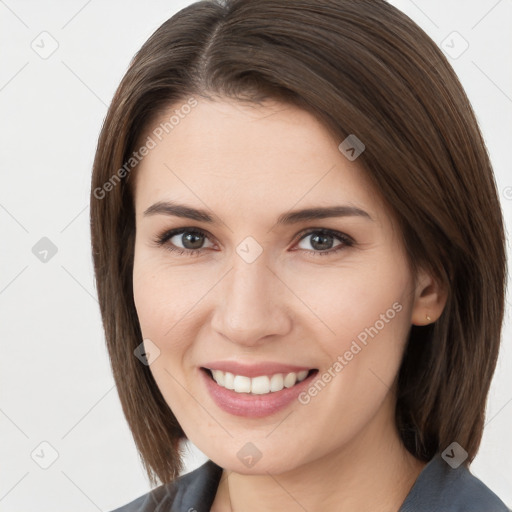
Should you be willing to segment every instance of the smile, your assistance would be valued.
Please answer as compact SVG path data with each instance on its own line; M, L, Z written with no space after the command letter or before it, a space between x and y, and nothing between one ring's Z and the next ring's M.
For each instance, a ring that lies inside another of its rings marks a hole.
M290 407L297 402L297 398L302 391L307 388L316 377L319 370L280 364L243 365L236 363L216 363L217 368L210 368L206 365L198 368L207 392L216 405L225 412L232 415L250 418L260 418L271 415ZM223 367L222 371L219 366Z
M236 375L230 372L225 372L221 370L211 369L205 368L212 378L219 386L237 393L247 393L257 395L262 395L280 391L286 388L290 388L307 378L308 374L314 370L304 370L297 372L281 373L277 373L270 375L265 375L257 376L252 378L244 375Z

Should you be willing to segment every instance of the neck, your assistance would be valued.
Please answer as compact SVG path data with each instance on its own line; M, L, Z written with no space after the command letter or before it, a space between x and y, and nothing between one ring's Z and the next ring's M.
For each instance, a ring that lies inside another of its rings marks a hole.
M224 470L211 512L241 512L272 511L301 512L308 510L321 510L325 512L340 512L357 510L361 512L397 512L421 471L426 464L413 457L404 447L395 428L392 412L394 408L383 406L371 422L346 446L280 474L245 475Z

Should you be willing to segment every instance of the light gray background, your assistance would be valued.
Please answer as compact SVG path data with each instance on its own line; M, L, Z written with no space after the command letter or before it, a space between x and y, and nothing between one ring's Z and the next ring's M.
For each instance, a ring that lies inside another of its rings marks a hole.
M150 490L122 412L109 368L93 278L88 221L89 184L95 145L109 102L134 53L160 24L191 1L74 0L70 1L0 0L0 165L1 172L0 205L1 255L0 273L1 385L0 406L0 508L3 512L72 510L76 512L109 511ZM420 24L438 44L454 54L450 59L468 94L482 127L495 170L509 232L512 219L512 177L510 159L512 128L512 0L455 1L397 0L392 2ZM512 361L510 307L509 301L501 355L489 399L486 428L481 449L471 469L510 506L512 502ZM50 238L58 252L44 264L31 250L42 237ZM187 460L187 472L202 463L206 458L192 447ZM465 42L452 32L457 31L470 47L455 59ZM39 466L52 462L53 449L59 456L47 470ZM59 46L51 56L39 55L52 49L52 44Z

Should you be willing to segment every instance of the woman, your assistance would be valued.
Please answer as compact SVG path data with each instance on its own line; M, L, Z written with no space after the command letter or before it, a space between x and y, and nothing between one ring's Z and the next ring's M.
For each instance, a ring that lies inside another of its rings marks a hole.
M179 12L159 28L136 55L114 97L101 133L92 176L91 229L97 288L112 367L123 409L152 484L163 484L118 511L249 511L258 510L507 511L505 504L468 470L481 441L486 399L498 355L503 314L506 269L503 224L491 166L472 109L450 65L429 37L403 14L383 1L313 0L232 0L199 2ZM181 442L190 439L210 459L203 466L181 478Z

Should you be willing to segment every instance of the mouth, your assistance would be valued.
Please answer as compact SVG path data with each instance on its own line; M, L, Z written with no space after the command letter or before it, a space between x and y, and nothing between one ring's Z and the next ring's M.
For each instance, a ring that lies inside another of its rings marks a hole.
M198 366L197 370L204 384L206 392L217 406L225 412L231 415L255 419L271 416L292 407L298 400L299 395L312 383L319 371L317 368L312 368L274 361L245 361L231 360L205 362L202 366Z
M293 388L302 382L318 372L318 369L302 370L297 372L277 373L250 377L216 369L201 367L201 370L213 381L220 387L231 391L238 394L253 395L268 395L278 393L284 389Z

